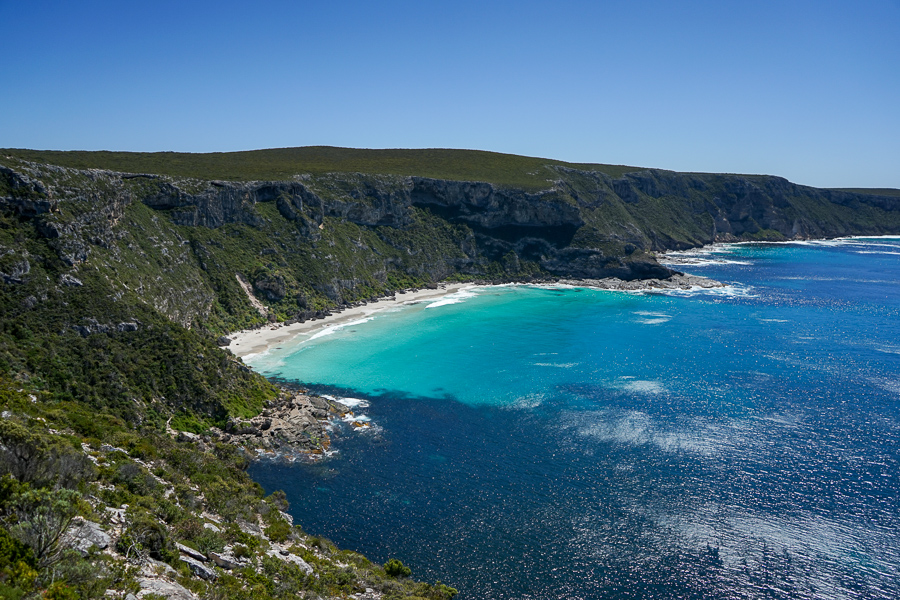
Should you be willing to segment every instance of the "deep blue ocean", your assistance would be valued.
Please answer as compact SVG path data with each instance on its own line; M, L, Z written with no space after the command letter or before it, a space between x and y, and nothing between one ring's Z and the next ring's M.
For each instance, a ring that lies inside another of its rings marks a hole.
M440 580L459 589L461 599L726 598L900 598L900 238L877 238L782 244L724 245L666 257L674 268L728 283L726 289L662 294L519 286L487 287L409 306L297 340L246 361L263 374L302 383L321 393L357 400L356 419L369 427L335 423L331 456L314 464L255 462L250 473L268 491L284 489L296 521L306 530L381 562L395 556L412 568L415 579Z

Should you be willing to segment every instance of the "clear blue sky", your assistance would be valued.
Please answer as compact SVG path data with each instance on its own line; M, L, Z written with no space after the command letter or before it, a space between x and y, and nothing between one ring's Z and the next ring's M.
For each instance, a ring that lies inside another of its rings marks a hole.
M509 2L353 1L168 2L0 0L0 147L201 152L312 145L382 148L450 147L482 149L575 161L626 164L689 171L768 173L816 186L900 187L900 0L782 1Z

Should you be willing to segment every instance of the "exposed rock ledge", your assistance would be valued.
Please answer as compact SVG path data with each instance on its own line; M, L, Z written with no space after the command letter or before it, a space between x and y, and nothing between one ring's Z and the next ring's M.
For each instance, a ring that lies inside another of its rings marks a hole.
M229 419L224 430L214 427L202 436L186 432L172 432L180 437L203 444L219 441L240 447L256 455L291 459L304 458L315 458L324 454L330 446L328 431L330 418L342 418L349 412L348 407L304 391L283 390L282 394L268 405L259 415L250 419Z
M709 289L727 287L724 283L705 277L675 272L669 279L655 279L633 280L628 281L616 278L592 279L580 279L576 280L564 279L557 280L559 284L608 290L625 291L664 290L676 290Z

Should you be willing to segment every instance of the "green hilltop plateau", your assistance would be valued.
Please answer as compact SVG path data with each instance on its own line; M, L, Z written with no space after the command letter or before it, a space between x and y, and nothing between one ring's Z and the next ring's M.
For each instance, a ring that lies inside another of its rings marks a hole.
M220 346L229 332L248 327L313 319L405 289L431 287L443 282L538 282L558 279L667 279L674 273L656 261L656 253L718 242L783 240L900 233L900 190L816 189L771 176L685 173L634 167L567 163L544 159L465 150L363 150L310 147L204 154L0 150L0 520L0 598L172 597L177 598L451 598L456 591L445 585L420 583L398 560L380 565L303 532L288 514L284 494L266 495L244 472L255 452L252 424L284 410L304 413L301 451L315 455L330 443L321 424L335 408L309 396L273 385Z

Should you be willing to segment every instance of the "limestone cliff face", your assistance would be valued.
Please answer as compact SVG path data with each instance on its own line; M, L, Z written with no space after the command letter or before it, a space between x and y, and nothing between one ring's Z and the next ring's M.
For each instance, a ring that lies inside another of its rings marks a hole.
M794 184L780 177L709 174L687 174L655 170L627 174L609 182L611 188L648 237L650 250L662 250L694 246L711 243L752 239L798 239L823 238L855 234L884 234L896 230L900 206L900 198L820 189ZM655 207L670 220L657 222L646 212L649 207ZM672 233L681 233L681 239Z
M656 170L637 171L614 179L600 172L556 167L557 178L540 191L521 190L480 182L363 174L300 175L289 181L236 182L191 180L163 176L71 169L8 159L0 162L0 208L30 226L72 271L71 277L80 278L79 272L92 267L125 294L131 293L186 326L213 318L233 326L259 314L251 303L268 305L276 319L315 313L331 306L359 301L403 286L424 285L452 276L500 280L527 280L534 277L597 278L665 278L671 273L656 262L651 252L697 246L718 241L803 239L856 234L900 233L900 198L811 188L776 177L678 173ZM34 257L19 248L0 248L0 272L8 285L28 278Z

